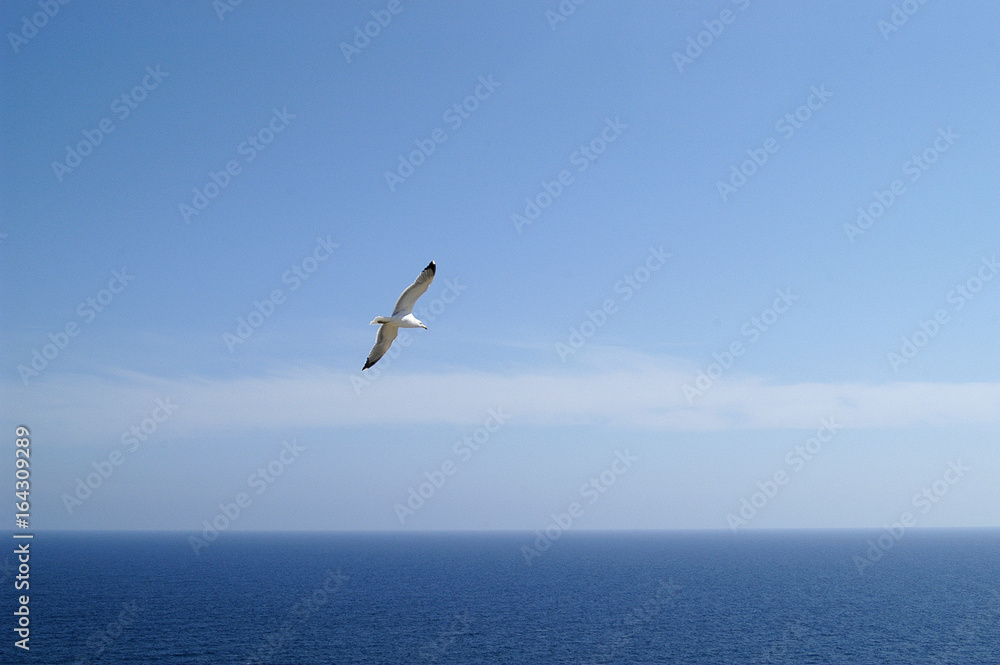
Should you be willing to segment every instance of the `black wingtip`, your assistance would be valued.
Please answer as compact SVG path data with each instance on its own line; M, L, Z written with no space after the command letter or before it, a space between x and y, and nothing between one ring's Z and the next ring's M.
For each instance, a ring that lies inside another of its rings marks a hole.
M431 270L432 274L436 274L436 265L434 261L432 260L425 269L426 271L427 269Z

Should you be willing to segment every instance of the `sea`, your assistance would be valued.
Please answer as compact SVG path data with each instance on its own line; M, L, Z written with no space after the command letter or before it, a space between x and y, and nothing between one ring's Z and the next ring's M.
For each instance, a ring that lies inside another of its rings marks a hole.
M906 531L582 532L546 533L510 532L420 533L223 533L209 542L201 534L134 532L40 532L31 540L29 591L15 591L14 539L0 556L0 605L6 608L0 662L59 664L440 664L694 664L1000 665L1000 530L912 530ZM29 651L15 647L16 596L29 593Z

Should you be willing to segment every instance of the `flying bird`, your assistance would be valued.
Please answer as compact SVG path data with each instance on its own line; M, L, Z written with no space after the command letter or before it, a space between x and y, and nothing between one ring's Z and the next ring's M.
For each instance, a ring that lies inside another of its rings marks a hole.
M428 328L412 314L412 310L418 298L426 292L434 278L436 270L435 262L431 261L411 285L404 290L397 301L390 317L378 316L370 324L380 324L375 343L368 356L362 371L371 367L387 352L398 333L399 327L410 328Z

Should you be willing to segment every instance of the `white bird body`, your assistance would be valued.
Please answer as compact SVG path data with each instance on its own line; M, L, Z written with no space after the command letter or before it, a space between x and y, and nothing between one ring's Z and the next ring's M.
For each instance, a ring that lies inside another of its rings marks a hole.
M370 324L380 326L375 344L370 352L362 371L374 365L388 350L398 333L399 328L428 328L412 314L412 310L418 298L425 293L434 278L436 271L435 261L431 261L412 284L402 293L397 301L391 317L378 316Z
M416 328L421 327L427 330L427 326L417 319L411 312L405 315L396 317L390 317L378 316L370 324L389 324L404 328Z

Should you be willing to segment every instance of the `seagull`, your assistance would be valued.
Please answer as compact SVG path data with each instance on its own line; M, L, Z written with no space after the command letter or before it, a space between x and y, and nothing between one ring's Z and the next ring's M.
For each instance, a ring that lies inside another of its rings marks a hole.
M375 343L368 356L362 371L371 367L387 352L398 333L399 327L410 328L428 328L412 314L412 309L418 298L424 294L433 280L436 272L436 264L432 260L411 285L404 290L397 301L390 317L378 316L370 323L380 325Z

